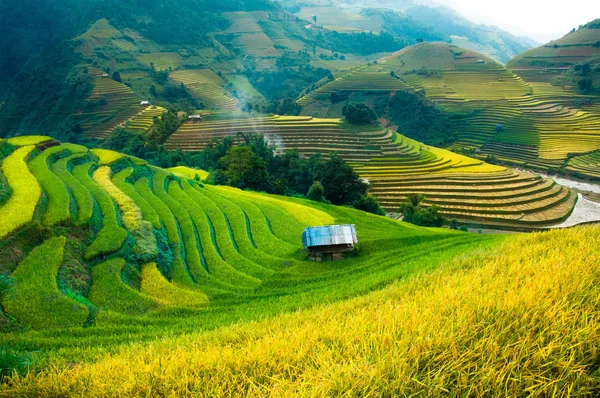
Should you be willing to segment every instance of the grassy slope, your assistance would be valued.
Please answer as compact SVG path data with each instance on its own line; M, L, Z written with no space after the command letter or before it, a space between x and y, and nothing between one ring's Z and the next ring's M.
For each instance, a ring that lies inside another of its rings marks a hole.
M84 277L81 301L94 312L92 328L82 328L84 321L63 323L67 316L56 316L52 324L36 323L30 331L2 335L0 341L33 350L51 351L49 361L90 359L96 349L113 351L129 341L151 340L165 333L177 334L210 329L241 321L250 321L329 302L334 302L360 295L416 273L436 268L445 261L468 251L494 244L503 238L416 227L351 209L325 205L309 201L242 191L227 187L201 186L181 176L144 165L133 167L130 159L118 153L95 151L86 152L84 147L64 145L46 150L61 153L67 162L54 167L48 163L47 173L58 172L62 181L70 173L80 184L66 184L68 191L77 190L76 201L68 208L74 213L61 226L45 233L64 237L75 225L96 238L80 244L81 253L68 251L65 262L49 270L48 289L60 296L68 292L59 291L63 284L71 285L72 280L59 280L53 273L65 274L65 268L76 262L89 269L89 277ZM360 241L357 254L341 262L310 263L302 250L300 236L305 226L354 222ZM41 200L31 224L26 224L24 234L36 234L36 222L40 221L49 202ZM24 258L20 269L33 260L28 257L33 251L12 241L14 251ZM44 292L39 295L26 282L17 291L32 292L42 314L44 310ZM96 202L83 218L77 216L77 209L83 209L85 193ZM20 294L7 308L19 308L27 298ZM143 266L140 273L136 275L136 263L145 264L151 262L161 263ZM35 151L30 163L44 155ZM158 246L163 257L151 255ZM28 165L23 162L17 169L26 169ZM196 305L185 304L191 297ZM76 156L68 155L76 149ZM429 252L433 244L436 252Z
M262 322L231 326L206 334L201 332L126 346L113 355L100 354L90 363L64 370L61 364L40 375L32 374L4 387L3 394L112 396L135 395L223 395L240 394L281 396L300 395L430 395L521 396L525 392L535 395L593 395L598 392L598 336L600 332L600 318L597 308L600 252L596 243L600 235L600 227L584 227L576 229L515 237L495 248L484 248L447 262L436 271L397 282L379 291L346 301L279 316Z
M544 67L565 67L575 63L590 61L597 63L600 61L600 48L592 46L600 40L600 29L594 29L584 26L574 32L572 32L557 40L552 41L542 46L530 50L518 55L509 62L506 66L512 69Z

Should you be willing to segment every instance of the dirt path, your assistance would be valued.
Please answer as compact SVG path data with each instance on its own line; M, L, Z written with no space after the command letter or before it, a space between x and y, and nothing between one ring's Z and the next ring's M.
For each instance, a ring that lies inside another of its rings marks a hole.
M550 228L565 228L584 223L596 222L600 222L600 204L587 199L580 193L578 193L579 198L572 213L567 220L560 224L547 227Z
M549 178L554 180L557 183L564 186L575 189L581 192L590 192L600 194L600 184L597 184L589 182L583 182L569 179L562 177L555 176L551 176L540 173L539 174L545 178Z

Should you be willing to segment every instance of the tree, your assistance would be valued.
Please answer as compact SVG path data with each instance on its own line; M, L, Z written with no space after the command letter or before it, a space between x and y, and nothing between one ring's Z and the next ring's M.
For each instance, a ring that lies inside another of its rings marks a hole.
M295 99L287 97L275 102L273 109L274 113L281 115L290 115L294 116L299 114L302 109L302 107L297 103Z
M147 136L147 139L150 144L155 146L164 144L169 137L182 125L178 118L176 112L169 111L164 113L161 118L155 116L153 121L153 125L151 130Z
M122 83L122 79L120 73L117 71L115 71L112 75L112 80Z
M369 184L362 181L359 176L346 161L341 158L334 153L330 155L330 159L322 164L318 173L319 179L324 188L326 199L335 204L340 205L351 204L357 201L366 194L369 187Z
M452 219L449 223L449 225L450 229L454 230L458 230L460 228L459 224L456 219Z
M360 103L350 102L343 108L342 113L351 124L361 124L361 125L374 123L377 119L377 115L375 111L365 103Z
M376 198L368 194L363 196L357 201L353 203L353 207L359 210L379 215L385 215L385 211L380 207L379 203Z
M579 89L585 93L590 92L593 88L593 82L591 78L583 78L578 81L578 85Z
M238 146L230 148L225 156L220 159L228 185L244 189L246 188L261 191L270 191L269 176L266 162L254 153L250 147L246 146Z
M273 185L273 193L280 195L284 195L288 194L288 190L289 190L287 181L286 180L282 178L277 178L279 179L276 179Z
M321 202L325 202L325 191L323 185L318 181L314 181L314 182L311 186L307 194L307 198L314 201Z
M451 116L438 106L430 102L424 94L420 94L403 91L397 91L395 95L390 99L388 107L388 114L389 120L399 127L396 131L401 131L409 137L428 144L436 146L446 146L455 141L457 137L455 131L459 128L460 120Z
M420 194L410 194L407 198L407 200L401 204L399 211L403 216L403 221L421 226L432 227L440 227L448 223L445 217L439 213L440 209L438 206L434 205L424 208L421 206L421 202L426 198Z
M582 76L586 76L590 73L592 68L591 68L590 64L586 62L587 63L582 63L574 65L573 68L574 72L575 72Z

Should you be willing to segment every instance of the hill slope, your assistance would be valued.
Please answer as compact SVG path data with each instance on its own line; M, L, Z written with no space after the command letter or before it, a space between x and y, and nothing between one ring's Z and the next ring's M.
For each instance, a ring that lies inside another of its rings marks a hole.
M577 63L589 62L597 65L600 61L600 19L597 19L569 33L560 39L552 41L544 45L524 52L513 58L506 66L514 70L528 70L532 69L547 72L547 74L559 73Z
M46 372L13 379L1 387L3 395L57 395L115 396L160 394L167 395L235 395L242 391L246 394L278 396L301 395L339 395L347 392L359 395L430 395L432 389L455 395L468 394L517 398L525 390L537 395L550 395L558 391L593 396L599 388L597 339L600 322L597 306L598 284L599 227L584 227L570 230L508 238L506 242L492 249L479 250L448 262L439 270L403 280L381 290L355 299L279 316L270 320L226 327L209 333L199 332L128 345L111 354L107 349L93 352L93 357L79 365L67 351L64 356L53 352L54 365Z
M577 94L600 96L600 18L571 32L560 39L553 41L542 46L522 53L509 62L507 66L526 80L532 82L548 82L556 86L563 86L567 85L575 87ZM596 106L598 101L592 101Z
M376 21L368 30L325 28L281 9L278 4L262 0L217 3L209 1L167 0L144 4L135 1L61 0L61 2L45 4L34 10L24 4L0 4L0 13L5 32L0 41L0 47L7 55L0 62L0 136L34 133L49 134L65 139L82 135L86 138L102 138L136 114L134 104L146 100L163 107L191 112L200 108L236 110L276 108L277 101L287 97L293 98L332 73L340 73L370 62L420 40L449 40L450 35L468 37L475 42L487 34L464 32L463 22L451 24L440 34L432 24L424 24L412 17L389 10L374 9L364 10L365 17L351 13L346 21L340 13L331 13L342 25L348 21ZM108 79L98 79L97 70L107 74ZM455 18L448 14L444 20Z
M324 3L300 3L282 0L284 7L295 15L309 21L314 15L317 19L316 24L325 28L341 32L358 31L388 32L411 38L411 44L417 37L429 41L446 41L474 51L478 51L504 64L518 54L531 48L535 42L530 39L517 37L496 27L476 24L463 17L457 12L447 7L433 5L429 2L409 1L365 1L357 2L346 0L337 0Z
M384 128L375 131L353 132L345 131L345 126L340 119L280 116L275 115L242 118L209 116L203 123L186 123L167 140L166 147L170 149L199 150L215 140L228 136L235 136L240 131L261 134L280 151L294 150L304 155L336 153L349 162L360 176L372 184L372 192L388 212L397 212L400 205L411 193L425 194L425 205L438 205L447 217L475 224L520 227L532 227L556 223L568 217L576 201L576 195L571 191L551 181L529 173L515 172L504 167L491 165L479 160L434 147L428 146Z
M597 96L577 94L574 87L568 84L556 86L546 82L528 82L513 72L479 54L446 44L432 44L426 43L402 50L371 65L344 75L299 99L307 113L319 108L334 113L340 109L340 104L331 103L331 93L336 93L342 98L356 98L356 93L367 91L384 97L388 107L394 107L393 91L403 90L415 93L438 105L448 115L454 115L456 141L449 149L468 152L471 156L486 157L534 168L574 170L584 176L596 177L598 172L593 170L595 154L600 148L600 113ZM400 131L410 136L412 131ZM387 109L393 116L394 110ZM365 84L372 81L378 84Z
M229 187L204 186L182 175L194 176L203 172L176 168L175 173L147 165L144 161L107 150L91 150L72 144L61 144L46 137L20 137L2 142L1 182L0 272L14 276L15 295L3 303L5 311L18 326L35 330L90 326L109 330L125 321L139 332L136 338L154 335L168 317L175 329L197 328L194 316L206 319L206 327L237 318L247 308L245 318L353 295L417 270L434 266L440 260L430 257L425 264L415 255L434 242L439 242L440 256L453 256L476 242L487 244L495 239L448 231L423 229L359 211L307 201L237 190ZM350 223L356 224L361 250L337 266L309 263L301 245L301 235L305 226ZM37 344L46 345L48 333L23 335ZM65 335L63 340L52 340L60 345L79 345L78 337ZM330 287L344 283L345 291L332 291ZM111 333L98 336L100 342L113 338ZM408 262L395 263L396 255L406 257ZM219 307L221 316L214 318L213 305ZM263 309L264 301L274 302L272 306ZM229 304L246 302L239 307ZM346 281L353 274L353 282Z

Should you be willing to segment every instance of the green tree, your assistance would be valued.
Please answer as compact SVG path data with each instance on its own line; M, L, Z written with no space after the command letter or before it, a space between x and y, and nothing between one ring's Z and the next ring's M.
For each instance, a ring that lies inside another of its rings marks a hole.
M366 194L369 187L369 184L362 181L359 176L346 161L341 158L334 153L330 155L330 159L321 165L318 175L320 181L324 188L326 199L333 203L338 205L351 204L357 201Z
M403 216L403 221L421 226L432 227L440 227L447 224L447 219L440 214L440 208L435 205L423 208L420 203L426 198L420 194L410 194L405 201L400 206L399 211Z
M325 191L323 185L318 181L314 181L314 182L311 186L307 194L307 198L311 200L321 202L325 202Z
M590 92L593 88L593 83L592 79L588 78L583 78L578 81L578 86L581 91L585 93L586 93Z
M342 113L351 124L370 124L374 123L377 119L377 115L375 111L365 103L360 103L350 102L343 108Z
M381 215L385 215L385 211L381 208L377 199L368 194L363 196L357 201L353 203L353 207L360 210L371 213Z
M120 73L117 71L115 71L112 75L112 80L122 83L122 79Z
M161 145L182 125L176 113L171 111L170 111L163 114L161 118L154 117L153 126L147 137L148 142L152 145Z
M270 187L269 180L270 180L266 162L254 153L250 147L246 146L237 146L229 149L226 155L220 161L227 179L228 185L244 189L246 188L261 191L269 191Z

